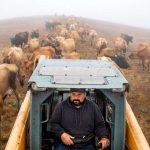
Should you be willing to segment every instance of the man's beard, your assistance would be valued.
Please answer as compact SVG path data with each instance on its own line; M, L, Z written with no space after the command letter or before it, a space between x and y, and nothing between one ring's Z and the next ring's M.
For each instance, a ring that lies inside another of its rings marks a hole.
M81 103L79 99L74 99L70 102L75 106L80 106L84 103L83 102Z

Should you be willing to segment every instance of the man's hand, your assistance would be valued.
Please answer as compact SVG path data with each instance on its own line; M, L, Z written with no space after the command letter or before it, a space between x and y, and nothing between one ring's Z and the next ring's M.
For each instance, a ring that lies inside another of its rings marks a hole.
M103 149L109 146L110 144L110 140L106 138L103 138L98 142L102 144L102 149Z
M63 133L61 136L61 138L62 142L66 145L73 145L74 144L72 140L74 137L66 133Z

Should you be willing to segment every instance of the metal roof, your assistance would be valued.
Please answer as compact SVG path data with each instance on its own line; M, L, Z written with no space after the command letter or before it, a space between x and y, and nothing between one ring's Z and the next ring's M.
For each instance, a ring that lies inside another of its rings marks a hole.
M71 87L78 88L91 88L104 89L119 88L119 89L123 88L123 84L128 84L128 82L121 73L116 66L109 61L107 60L85 60L57 59L46 59L41 62L38 65L30 78L29 83L35 82L38 87L53 88L73 88Z

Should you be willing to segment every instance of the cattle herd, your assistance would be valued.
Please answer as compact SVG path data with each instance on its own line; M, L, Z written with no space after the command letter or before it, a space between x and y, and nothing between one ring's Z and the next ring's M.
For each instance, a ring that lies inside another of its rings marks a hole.
M129 48L129 44L133 42L133 37L127 34L121 33L121 35L115 39L113 46L109 46L109 41L104 37L100 35L97 31L93 29L86 22L82 22L78 19L74 17L69 17L65 20L61 21L54 18L49 20L45 22L45 28L46 34L42 35L39 30L40 29L35 29L30 33L26 31L17 33L10 39L11 45L8 52L5 56L3 60L3 64L0 65L0 82L4 84L0 85L1 89L0 90L0 116L2 113L4 99L13 91L16 96L19 102L19 96L16 89L16 82L19 80L21 86L23 86L23 81L29 78L33 71L35 69L40 57L43 56L46 58L51 59L57 58L58 59L82 59L80 52L77 48L77 45L80 43L88 42L91 47L94 48L97 54L95 59L101 59L102 56L109 57L114 61L121 67L125 68L129 67L129 66L126 60L131 59L139 59L141 63L144 70L149 69L150 59L150 45L147 43L139 43L138 47L136 52L132 52L129 56L126 55L127 51ZM125 63L126 61L126 65L120 65L119 60L120 57Z

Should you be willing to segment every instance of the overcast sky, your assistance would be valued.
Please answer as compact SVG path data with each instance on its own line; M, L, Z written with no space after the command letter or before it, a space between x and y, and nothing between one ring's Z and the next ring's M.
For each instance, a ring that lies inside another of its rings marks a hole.
M80 16L95 19L102 20L119 23L129 25L140 27L149 28L150 30L150 0L0 0L0 20L18 17L29 16L48 15L52 15L55 13L60 14Z

